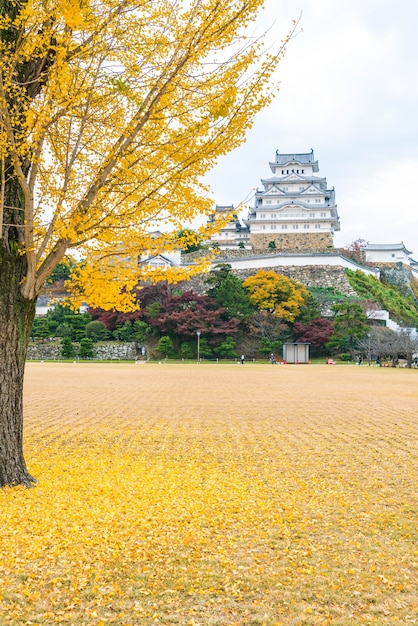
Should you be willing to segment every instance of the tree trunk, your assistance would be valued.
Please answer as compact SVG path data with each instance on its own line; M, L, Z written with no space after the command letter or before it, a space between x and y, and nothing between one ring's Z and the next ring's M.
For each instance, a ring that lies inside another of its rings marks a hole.
M26 353L35 312L36 300L27 300L20 293L20 283L25 272L25 258L7 249L0 240L0 487L8 485L21 485L30 486L37 481L28 473L23 454L23 383Z

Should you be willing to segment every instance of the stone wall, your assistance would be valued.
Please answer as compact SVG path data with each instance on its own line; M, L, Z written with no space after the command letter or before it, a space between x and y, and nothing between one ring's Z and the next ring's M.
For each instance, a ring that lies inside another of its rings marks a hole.
M61 359L61 342L48 342L43 343L37 342L30 343L28 348L27 357L28 360L56 360Z
M395 264L384 263L379 263L380 274L383 281L399 288L402 293L407 296L411 296L416 300L414 292L411 286L412 274L409 266L404 265L401 261Z
M266 259L266 265L261 269L264 271L271 270L275 272L286 276L303 284L308 288L313 287L332 288L337 290L347 296L355 296L356 294L350 285L346 276L344 268L337 266L330 266L326 265L316 266L281 266L269 267ZM189 287L198 293L203 294L206 292L207 288L205 281L207 274L194 277L187 283ZM257 273L260 269L242 269L236 270L232 269L233 273L241 280Z
M264 253L271 241L274 241L276 245L275 252L290 252L294 253L303 252L323 252L333 250L333 240L331 232L305 233L283 233L277 234L269 233L251 234L251 243L255 252L260 253Z
M101 360L136 360L140 353L135 343L111 342L101 342L93 345L94 358ZM48 341L44 343L34 342L29 345L27 356L27 360L58 360L62 359L61 352L61 341ZM75 351L78 352L79 343L73 343Z
M306 286L308 289L312 287L331 288L335 289L348 296L352 296L356 295L354 291L350 285L346 276L344 268L336 266L292 266L270 267L266 266L262 270L272 270L279 274L286 276ZM238 270L233 272L241 281L249 276L255 274L260 270L252 269Z

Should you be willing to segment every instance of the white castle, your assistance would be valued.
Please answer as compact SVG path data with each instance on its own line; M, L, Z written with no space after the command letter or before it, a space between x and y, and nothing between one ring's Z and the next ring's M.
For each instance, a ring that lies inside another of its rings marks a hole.
M249 209L248 218L243 220L243 227L237 218L212 238L222 250L244 245L258 253L270 247L283 252L320 252L333 248L333 233L340 228L334 188L328 189L326 178L318 176L319 168L312 149L309 153L285 154L276 151L275 161L269 163L273 176L262 180L263 189L255 191L254 206ZM233 207L217 206L215 211L222 212L233 209Z

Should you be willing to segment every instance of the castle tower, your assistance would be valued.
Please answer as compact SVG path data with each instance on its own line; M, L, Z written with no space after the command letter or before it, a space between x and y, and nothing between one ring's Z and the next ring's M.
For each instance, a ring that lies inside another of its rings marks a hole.
M234 209L233 205L228 206L216 205L215 209L215 213L210 219L211 222L215 218L216 214L231 214L231 219L229 223L217 233L210 238L210 241L222 250L228 250L235 251L240 248L250 249L250 233L249 229L241 224L237 216L233 213Z
M319 168L312 149L310 153L288 154L281 154L277 150L275 161L270 163L273 177L261 180L264 189L256 191L254 207L249 210L248 217L244 222L251 232L250 240L255 252L264 252L273 241L278 252L321 252L333 247L333 233L340 228L334 189L327 189L327 179L317 175Z

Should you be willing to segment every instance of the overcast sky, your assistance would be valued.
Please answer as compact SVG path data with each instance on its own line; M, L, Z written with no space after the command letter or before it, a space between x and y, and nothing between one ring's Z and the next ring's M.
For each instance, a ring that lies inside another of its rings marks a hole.
M396 4L391 0L267 0L262 23L273 23L278 42L289 30L292 20L302 14L300 26L303 30L290 44L279 69L280 90L270 107L259 114L245 144L222 159L209 177L217 204L237 204L261 186L260 179L271 176L269 161L273 161L276 149L283 153L308 152L313 148L319 164L319 175L327 178L328 187L335 187L341 230L335 234L334 244L340 246L359 238L374 243L394 243L402 241L418 261L418 0L404 0Z

